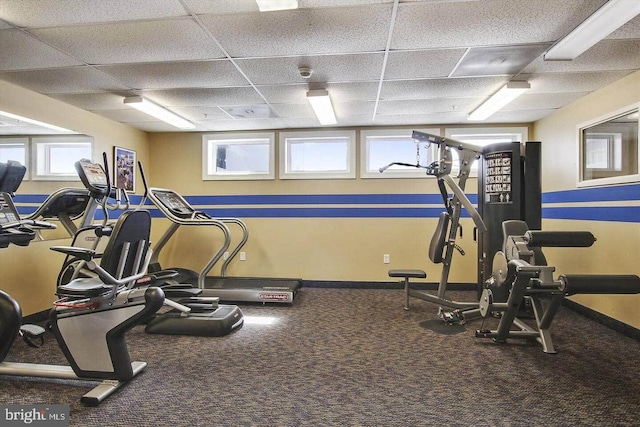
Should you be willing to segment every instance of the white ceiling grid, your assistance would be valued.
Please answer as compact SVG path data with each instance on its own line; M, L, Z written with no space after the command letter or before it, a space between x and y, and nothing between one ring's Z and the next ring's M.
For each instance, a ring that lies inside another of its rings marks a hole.
M222 131L319 127L305 96L308 89L327 88L334 103L339 126L375 126L449 124L465 124L467 115L510 79L528 79L532 90L490 118L487 123L527 123L541 118L587 94L640 69L640 16L634 19L576 59L568 62L543 62L542 53L600 7L606 0L299 0L299 10L259 13L255 0L0 0L0 79L16 84L145 131L178 131L171 126L151 118L123 104L124 96L143 95L194 122L198 131ZM302 78L297 69L303 66L313 69L310 79Z

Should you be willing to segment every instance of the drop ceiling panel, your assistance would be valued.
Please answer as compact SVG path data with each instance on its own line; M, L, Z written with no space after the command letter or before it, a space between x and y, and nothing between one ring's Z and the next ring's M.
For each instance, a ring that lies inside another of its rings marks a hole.
M261 85L287 84L314 82L374 81L379 79L384 55L380 53L369 53L365 54L327 55L245 59L236 60L237 64L254 84ZM301 66L312 69L311 77L307 79L302 78L298 70Z
M16 72L4 72L0 73L0 79L44 94L53 93L72 93L103 92L127 90L127 87L112 79L108 76L90 67L82 67L60 68L53 69Z
M91 23L132 20L162 18L187 15L185 11L178 0L122 0L95 1L77 0L65 0L63 6L61 0L0 0L0 10L3 10L2 18L17 26L26 27L61 26L72 24Z
M272 104L272 107L281 118L314 118L316 117L313 110L308 102L304 103L296 104Z
M640 38L640 14L633 19L629 21L621 27L609 35L606 39L625 39Z
M376 5L367 7L347 8L303 9L273 13L238 14L230 15L202 15L202 21L216 38L222 44L232 57L253 57L343 53L384 51L386 45L391 5Z
M636 70L640 69L640 39L632 40L603 40L572 61L544 61L542 57L538 58L529 66L525 68L524 73L572 72L622 70Z
M209 107L239 105L246 105L265 102L252 87L243 87L239 88L221 88L179 89L146 91L141 94L165 106L169 107L190 106L202 106Z
M16 29L8 29L4 30L0 30L0 71L23 70L38 68L57 67L61 67L77 65L82 65L82 63L52 47L37 40L20 30Z
M465 123L467 115L466 113L456 112L449 112L445 113L437 113L426 115L422 114L402 115L377 115L373 124L377 126L410 125L423 126L433 124L448 124Z
M131 109L123 103L124 95L120 95L116 93L105 92L103 93L57 94L59 93L50 94L49 96L69 104L91 111L100 110Z
M39 29L31 31L45 42L57 46L65 52L89 64L97 65L101 64L169 61L207 59L216 59L224 56L219 48L192 19L176 19L172 20L148 21Z
M389 53L384 76L385 80L402 79L433 78L442 78L448 76L466 52L466 49L445 49L443 50L390 51Z
M503 77L478 77L476 78L436 79L397 81L385 82L382 88L381 100L387 100L394 99L398 100L407 99L421 99L453 97L481 96L494 93L509 80Z
M532 87L527 91L527 95L536 94L550 94L560 92L589 92L612 83L628 75L630 71L604 71L604 72L547 73L530 75L526 74L522 74L518 77L527 80Z
M466 77L500 75L516 75L539 56L546 51L550 44L539 44L527 45L479 47L469 49L450 76L453 77Z
M229 86L249 86L248 82L229 60L213 60L211 61L172 62L137 64L126 64L107 66L100 66L96 68L112 76L119 81L132 88L146 90L176 88L187 88Z
M172 111L176 112L179 115L192 121L201 121L224 120L228 120L232 118L220 108L216 107L188 106L183 106L181 107L172 107Z
M588 92L570 92L568 93L534 94L524 94L505 106L502 110L504 111L527 110L533 110L556 109L567 105L581 97L585 96Z
M127 107L126 109L119 109L99 110L99 114L103 116L122 123L150 122L158 121L159 120L131 107Z
M375 102L378 84L373 82L358 82L356 83L335 83L326 85L333 102L362 101L370 100ZM304 83L297 85L269 86L261 86L257 88L265 97L268 102L272 104L284 103L303 104L308 103L306 95L310 87Z
M491 116L487 121L487 123L530 123L539 120L557 110L555 109L546 109L542 110L512 110L500 111Z
M378 106L377 113L382 115L415 114L450 113L454 113L458 111L468 111L472 109L484 100L484 97L470 97L468 98L440 98L416 100L406 100L380 101Z
M497 45L527 44L553 41L565 35L596 10L602 4L602 0L494 0L490 1L441 3L435 4L409 3L400 3L391 49L407 49Z
M226 120L206 121L198 122L197 125L199 129L210 131L228 131L251 130L274 129L279 129L287 127L286 123L281 119L273 118L271 119L241 120Z

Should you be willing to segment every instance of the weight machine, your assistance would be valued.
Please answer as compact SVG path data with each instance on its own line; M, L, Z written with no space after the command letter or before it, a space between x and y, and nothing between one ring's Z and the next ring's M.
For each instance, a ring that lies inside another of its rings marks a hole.
M465 194L464 190L473 162L481 157L483 151L481 147L447 138L413 130L412 137L416 143L417 159L416 164L394 162L380 169L381 173L393 166L411 167L425 169L427 175L435 176L446 210L440 214L436 228L429 247L429 257L432 262L443 265L436 295L425 291L411 288L410 278L426 278L426 273L421 270L389 270L389 277L403 278L405 298L404 310L409 310L409 298L414 297L440 305L438 312L439 318L448 323L461 323L480 316L479 302L464 302L448 299L446 295L453 254L457 251L464 256L462 248L455 243L460 227L459 221L463 208L470 215L479 234L488 231L481 216ZM420 146L424 142L427 148L432 144L437 145L437 160L428 165L420 165ZM459 170L457 181L451 176L454 161L452 152L455 150L458 154Z
M484 329L484 323L475 335L480 338L491 338L498 343L506 343L508 339L535 340L541 344L545 353L556 353L549 330L553 319L566 296L578 294L640 294L640 278L635 275L601 275L565 274L554 278L555 267L547 265L546 260L541 250L542 247L590 247L596 240L592 233L584 231L530 231L524 221L512 220L503 222L504 243L502 251L497 252L493 260L493 274L486 283L480 299L480 310L484 319L493 313L502 313L496 330ZM526 322L517 317L524 302L530 302L535 319ZM495 297L496 293L509 295L506 302L498 302Z

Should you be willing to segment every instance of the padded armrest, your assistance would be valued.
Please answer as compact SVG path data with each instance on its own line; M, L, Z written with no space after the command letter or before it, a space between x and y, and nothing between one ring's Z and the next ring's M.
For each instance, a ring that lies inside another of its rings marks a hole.
M59 252L78 258L85 261L90 261L95 258L96 254L95 250L84 248L75 247L67 246L54 246L49 249Z

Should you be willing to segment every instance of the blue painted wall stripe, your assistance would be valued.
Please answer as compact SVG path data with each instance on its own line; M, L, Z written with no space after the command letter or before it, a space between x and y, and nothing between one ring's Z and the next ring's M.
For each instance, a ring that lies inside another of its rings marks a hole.
M560 203L583 202L606 201L640 200L640 184L631 184L627 185L612 186L593 188L588 188L560 191L543 193L542 198L542 203Z
M246 218L436 218L443 210L441 196L437 194L305 194L299 195L201 195L185 197L189 203L202 209L211 215ZM607 206L586 206L554 207L555 204L568 203L608 202L640 200L640 183L609 187L580 189L543 193L543 218L553 219L640 222L640 206ZM37 205L46 199L46 195L32 194L16 195L15 201L21 215L28 215L35 210L37 206L23 206L23 204ZM142 199L140 195L131 195L131 207L137 207ZM155 217L163 217L147 200L147 207ZM477 203L477 194L468 194L473 204ZM119 214L113 213L111 217L116 218ZM366 205L379 205L372 208Z
M611 206L609 207L600 206L596 207L577 207L555 208L542 208L542 217L545 219L559 219L582 220L607 221L620 222L640 222L640 207L636 206Z

